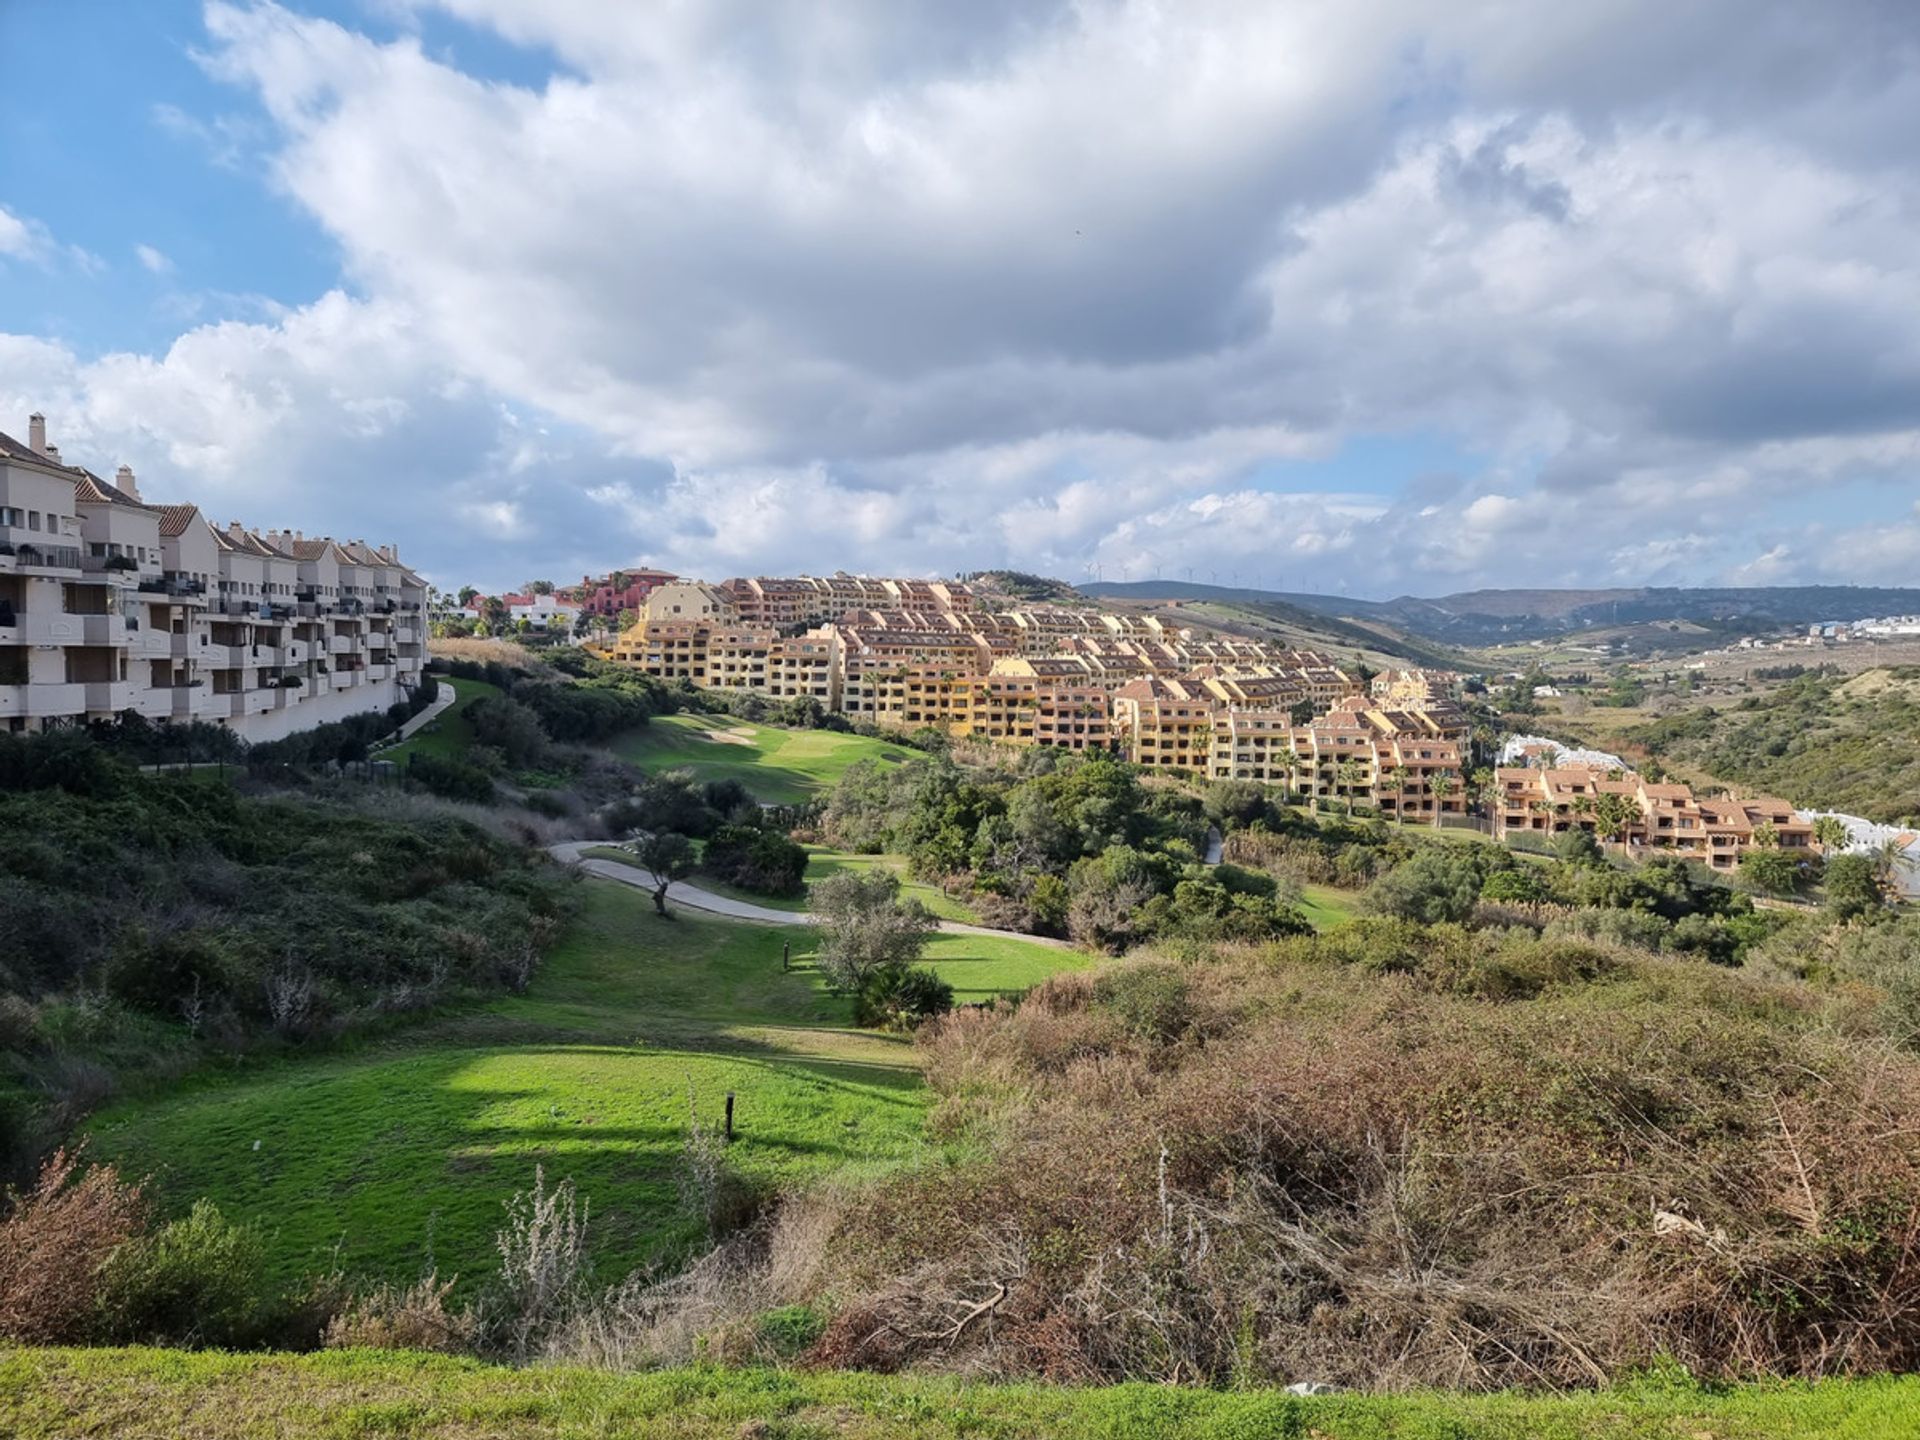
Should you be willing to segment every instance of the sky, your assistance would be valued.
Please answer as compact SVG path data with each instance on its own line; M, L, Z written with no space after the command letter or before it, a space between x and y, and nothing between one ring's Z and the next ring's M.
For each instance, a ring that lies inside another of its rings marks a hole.
M702 577L842 569L922 575L1007 566L1075 580L1177 578L1378 598L1493 587L1920 582L1920 7L1907 0L1449 0L1079 0L841 0L825 8L733 0L288 0L0 0L0 428L20 438L37 408L70 463L133 467L148 500L195 499L215 518L389 542L436 583L494 588L647 563Z

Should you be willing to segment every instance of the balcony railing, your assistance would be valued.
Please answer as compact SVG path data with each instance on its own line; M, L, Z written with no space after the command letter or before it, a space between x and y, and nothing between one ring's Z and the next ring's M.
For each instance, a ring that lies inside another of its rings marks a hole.
M139 593L156 594L178 597L204 596L206 587L204 581L169 576L143 578L137 585Z
M13 558L17 568L61 569L79 571L82 567L82 555L78 547L57 545L39 545L29 542L14 546Z

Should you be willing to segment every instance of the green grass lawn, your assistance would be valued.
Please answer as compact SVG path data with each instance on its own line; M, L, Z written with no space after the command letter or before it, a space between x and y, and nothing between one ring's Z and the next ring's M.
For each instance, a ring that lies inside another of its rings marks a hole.
M939 1377L706 1368L623 1374L559 1367L516 1370L424 1354L337 1351L295 1356L149 1350L21 1350L0 1354L0 1433L36 1440L79 1435L172 1437L176 1440L273 1440L402 1436L418 1440L477 1440L525 1436L724 1440L749 1436L852 1440L1241 1440L1317 1437L1321 1440L1868 1440L1907 1440L1920 1413L1920 1377L1747 1386L1712 1393L1688 1385L1631 1387L1594 1393L1292 1397L1269 1389L1234 1392L1136 1384L1096 1388L1027 1384L992 1385Z
M754 724L728 716L683 713L654 718L648 725L610 742L614 754L649 771L684 767L700 779L739 779L760 801L794 804L826 794L850 765L869 758L899 764L916 753L904 747L868 737L822 730L791 730Z
M287 1280L339 1264L349 1272L410 1278L430 1252L442 1271L473 1278L489 1272L502 1203L543 1164L550 1179L570 1177L592 1205L595 1251L611 1275L696 1243L699 1229L677 1201L674 1179L687 1130L690 1089L704 1118L717 1117L726 1091L737 1093L735 1166L752 1183L773 1187L818 1176L866 1174L920 1159L926 1099L909 1041L851 1028L848 1002L826 993L810 963L811 931L703 918L682 909L674 922L658 921L643 891L591 881L580 917L527 994L431 1024L399 1043L306 1061L275 1062L101 1113L90 1127L94 1157L152 1177L166 1206L181 1209L200 1194L268 1230L275 1278ZM1008 938L937 935L927 955L964 1002L1030 986L1054 971L1088 963L1087 957ZM796 970L781 973L782 944L792 944Z
M471 726L463 712L477 699L501 695L500 687L481 681L443 676L434 677L439 685L452 685L457 697L451 707L405 742L381 753L379 759L405 764L413 751L418 751L446 758L459 758L470 748L474 738Z
M1359 892L1318 884L1304 884L1302 888L1301 909L1316 930L1323 931L1348 921L1354 913Z

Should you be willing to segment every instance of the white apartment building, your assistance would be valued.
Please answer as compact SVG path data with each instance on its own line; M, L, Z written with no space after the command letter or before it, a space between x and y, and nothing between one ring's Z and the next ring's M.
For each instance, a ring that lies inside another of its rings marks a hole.
M143 498L131 470L122 465L112 483L62 460L36 413L24 444L0 432L0 726L16 733L137 713L151 720L219 724L252 741L268 741L356 713L387 708L418 684L425 664L425 585L389 547L210 523L194 505L152 505Z

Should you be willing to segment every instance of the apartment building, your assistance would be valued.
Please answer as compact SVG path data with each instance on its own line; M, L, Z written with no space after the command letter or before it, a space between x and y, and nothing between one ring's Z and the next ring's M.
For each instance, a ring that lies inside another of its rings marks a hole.
M248 530L235 521L216 529L191 505L151 505L125 465L111 481L64 462L35 414L26 444L0 433L0 723L17 732L113 718L130 712L154 721L202 721L232 728L250 740L268 740L364 710L387 708L418 682L424 663L424 582L403 567L391 549Z
M647 598L645 616L647 622L681 623L699 621L714 624L725 622L744 622L731 597L720 588L692 581L675 580L656 587Z
M669 572L647 569L617 571L605 577L584 577L580 584L562 592L562 597L576 606L580 614L611 620L624 611L639 613L645 610L648 598L655 589L680 578Z
M955 612L973 610L976 598L972 588L962 583L867 577L839 573L825 577L734 577L718 586L745 623L782 628L840 620L855 611L908 611Z
M1631 851L1673 851L1722 871L1736 869L1741 856L1759 846L1775 846L1787 852L1811 853L1814 848L1812 821L1799 818L1790 802L1773 797L1741 799L1696 797L1685 783L1654 783L1635 773L1588 765L1551 768L1500 767L1495 773L1495 827L1500 837L1521 833L1549 837L1577 828L1600 834L1605 810L1619 811L1603 838L1624 844ZM1602 797L1617 797L1609 805Z
M1209 764L1218 702L1197 683L1148 674L1128 681L1111 692L1113 734L1126 759L1142 766L1206 773Z

